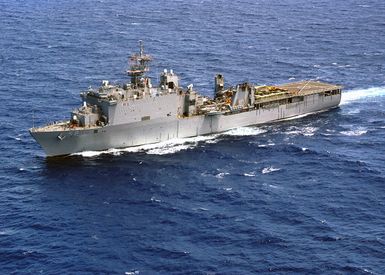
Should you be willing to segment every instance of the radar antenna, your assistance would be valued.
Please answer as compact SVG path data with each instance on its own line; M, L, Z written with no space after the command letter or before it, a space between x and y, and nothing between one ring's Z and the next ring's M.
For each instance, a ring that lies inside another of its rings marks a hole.
M127 72L128 74L131 78L131 83L136 87L141 86L139 85L144 85L148 82L145 73L149 71L149 67L148 65L152 58L150 55L144 53L144 48L143 41L139 39L140 52L134 54L130 56L129 60L129 64L130 68ZM145 80L144 83L140 83L142 78Z

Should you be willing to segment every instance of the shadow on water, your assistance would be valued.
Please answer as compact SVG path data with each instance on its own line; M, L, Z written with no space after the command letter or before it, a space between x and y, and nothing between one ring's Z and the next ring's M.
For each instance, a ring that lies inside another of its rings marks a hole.
M157 161L153 160L152 157L133 154L118 155L120 156L106 155L100 156L93 158L84 158L80 156L72 156L56 158L46 158L43 160L42 167L36 178L36 184L42 196L49 198L47 205L51 208L55 208L59 205L65 205L67 210L75 211L75 209L80 209L86 213L76 213L77 217L84 219L90 219L86 217L89 213L88 207L93 206L93 211L92 215L111 215L115 217L115 212L119 212L119 216L126 215L130 212L138 212L136 205L146 205L150 203L153 195L158 192L161 187L159 178L161 173L158 169L153 167ZM119 209L121 208L127 210L126 214L120 213L121 210L111 211L110 204L119 205Z
M162 175L162 171L167 168L177 170L182 170L191 165L191 160L193 156L200 153L192 150L188 152L180 152L173 154L171 158L169 155L153 155L140 152L138 153L130 153L126 152L118 155L110 154L103 154L93 157L85 157L76 155L61 157L47 157L42 159L41 168L41 177L44 177L44 182L52 183L77 184L89 184L105 186L121 183L146 184L152 184L158 179L168 180L169 175Z
M133 179L143 163L140 156L134 156L130 154L116 156L107 154L94 157L71 156L59 157L47 157L42 160L42 166L41 175L44 179L42 182L48 183L46 185L64 184L70 188L78 186L78 187L92 185L108 186L117 182L126 182Z

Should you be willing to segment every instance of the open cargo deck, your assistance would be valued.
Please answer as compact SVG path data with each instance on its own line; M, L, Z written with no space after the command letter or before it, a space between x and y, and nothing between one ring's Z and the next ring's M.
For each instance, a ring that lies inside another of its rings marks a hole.
M276 86L279 88L284 90L288 90L286 91L291 94L306 95L318 93L331 91L341 89L342 87L338 85L330 84L324 82L312 81L299 81L301 82L296 82L279 85Z

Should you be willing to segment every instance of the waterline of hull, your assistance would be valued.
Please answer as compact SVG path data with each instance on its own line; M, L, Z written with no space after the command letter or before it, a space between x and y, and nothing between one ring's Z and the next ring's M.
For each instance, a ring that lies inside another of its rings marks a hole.
M31 134L43 148L47 156L58 156L67 155L84 151L101 151L113 148L123 148L163 142L168 140L193 137L224 132L235 128L261 124L270 122L297 118L306 115L328 110L332 108L337 107L341 99L341 94L327 97L325 97L315 94L305 97L304 101L291 104L277 106L272 108L262 108L244 112L228 115L212 115L208 116L202 115L183 118L176 118L168 117L146 121L125 124L113 125L109 125L96 129L76 129L64 131L37 131L33 129L29 130Z

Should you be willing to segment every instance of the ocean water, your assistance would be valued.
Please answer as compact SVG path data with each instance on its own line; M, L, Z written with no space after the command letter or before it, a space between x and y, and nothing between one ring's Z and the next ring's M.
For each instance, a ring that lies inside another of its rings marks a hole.
M249 0L217 1L208 0L148 1L99 0L67 1L30 0L22 1L0 0L0 99L2 103L0 115L0 274L249 274L264 273L385 274L385 4L384 0L348 1L314 0L253 1ZM116 82L126 81L125 71L129 54L137 49L139 39L144 40L146 51L154 56L151 75L155 78L165 67L179 73L183 87L191 83L203 94L211 95L214 74L223 73L228 84L249 81L261 84L282 83L295 80L316 79L345 85L341 106L331 111L262 126L241 128L221 134L168 142L131 149L87 152L60 159L46 159L42 150L28 134L28 128L69 117L69 112L80 104L79 92L106 79Z

